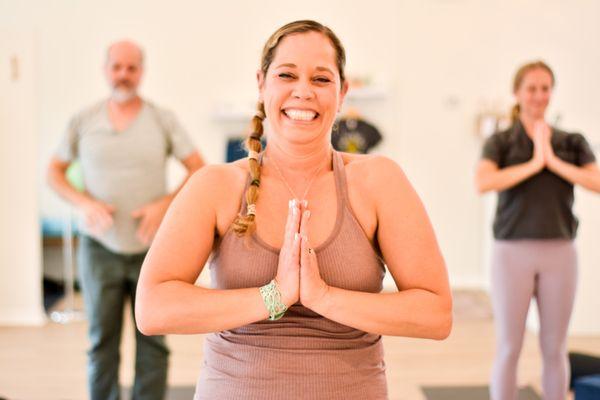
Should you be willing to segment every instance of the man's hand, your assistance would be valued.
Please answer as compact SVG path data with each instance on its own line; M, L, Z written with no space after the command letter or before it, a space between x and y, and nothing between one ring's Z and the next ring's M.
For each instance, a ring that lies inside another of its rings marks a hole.
M136 235L139 241L148 246L152 241L168 208L171 201L170 197L166 196L158 200L145 205L135 210L131 214L131 216L136 219L140 219Z
M112 215L115 210L114 206L95 199L89 198L90 199L85 201L79 206L79 210L83 213L86 226L92 234L99 236L113 225L114 221Z

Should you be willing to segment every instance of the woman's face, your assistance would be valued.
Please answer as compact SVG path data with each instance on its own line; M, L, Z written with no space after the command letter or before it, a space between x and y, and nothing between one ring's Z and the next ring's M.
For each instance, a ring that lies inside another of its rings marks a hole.
M260 93L260 100L264 103L266 115L273 134L277 137L295 143L306 143L328 137L347 90L347 83L342 84L336 62L336 52L329 39L316 31L307 33L292 34L283 38L276 49L274 58L265 75L260 70L257 75Z
M552 78L549 72L542 68L536 68L526 73L519 87L515 92L515 96L520 107L520 113L534 119L540 119L544 117L545 111L549 103L552 92Z

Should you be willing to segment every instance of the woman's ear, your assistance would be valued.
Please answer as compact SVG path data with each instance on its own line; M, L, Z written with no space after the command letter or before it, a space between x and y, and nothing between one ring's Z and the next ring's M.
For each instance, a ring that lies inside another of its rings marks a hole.
M263 102L263 89L265 81L265 76L262 70L258 69L256 73L257 82L259 93L259 102Z
M346 79L343 83L341 88L339 102L337 111L340 112L346 95L349 89L349 84L347 80Z

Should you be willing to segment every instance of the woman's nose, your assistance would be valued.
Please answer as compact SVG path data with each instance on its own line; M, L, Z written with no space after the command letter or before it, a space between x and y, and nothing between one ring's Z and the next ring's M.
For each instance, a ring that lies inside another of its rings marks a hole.
M298 80L292 92L292 96L293 96L299 99L308 100L314 98L314 92L311 87L309 82L302 80Z

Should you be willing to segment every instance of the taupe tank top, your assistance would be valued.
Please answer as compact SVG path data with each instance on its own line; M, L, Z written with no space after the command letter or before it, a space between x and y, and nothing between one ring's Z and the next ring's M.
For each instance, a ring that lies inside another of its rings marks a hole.
M275 321L261 321L234 329L208 335L205 342L203 368L197 385L195 399L274 399L297 400L318 399L371 400L388 399L381 336L358 330L327 319L297 303L290 307L282 319ZM370 242L350 207L343 161L340 154L334 151L332 156L337 198L337 215L334 228L327 240L315 249L322 277L328 285L350 290L376 293L381 291L385 270L377 244ZM267 244L255 232L248 241L229 230L216 245L210 265L213 287L220 289L232 289L264 286L276 275L279 250ZM241 212L246 213L246 202L242 199Z

